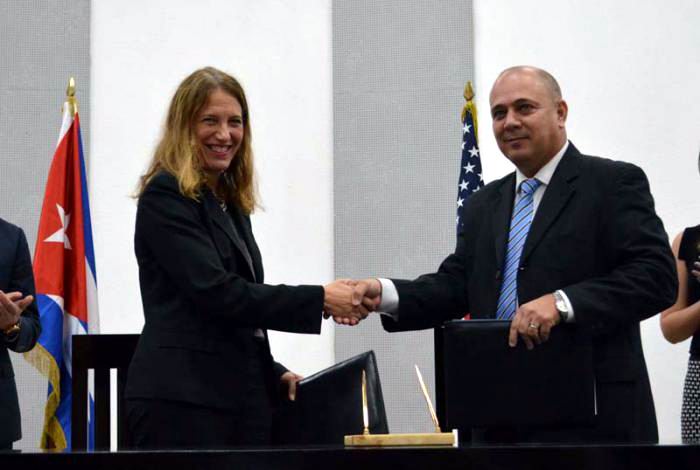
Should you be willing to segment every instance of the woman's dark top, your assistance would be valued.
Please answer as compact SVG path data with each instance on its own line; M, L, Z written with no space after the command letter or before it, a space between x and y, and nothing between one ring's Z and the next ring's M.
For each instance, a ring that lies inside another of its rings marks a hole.
M692 304L700 300L700 283L690 272L695 269L693 265L694 261L699 261L698 256L700 253L700 225L686 228L683 233L679 250L679 259L685 262L688 273L687 285L688 289L688 305ZM691 343L690 353L693 358L700 359L700 329L694 333Z

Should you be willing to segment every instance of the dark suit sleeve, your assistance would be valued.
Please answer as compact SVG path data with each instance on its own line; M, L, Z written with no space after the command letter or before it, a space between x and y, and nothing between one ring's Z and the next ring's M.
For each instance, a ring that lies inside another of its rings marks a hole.
M275 286L253 283L225 269L210 234L205 227L199 215L196 202L181 195L175 185L155 183L140 198L137 217L136 234L147 246L157 265L161 267L176 286L203 313L223 318L244 327L265 328L291 332L320 333L324 294L322 286Z
M8 292L18 291L25 295L30 295L35 296L35 288L30 254L25 236L22 230L19 229L13 267L11 277L9 284ZM36 299L25 309L20 318L20 332L10 339L2 335L7 347L16 352L25 352L31 350L35 345L41 331L38 311Z
M273 368L274 376L279 379L282 375L288 371L288 370L285 366L280 363L273 361Z
M467 248L475 244L468 238L474 236L475 231L461 231L458 235L455 251L444 260L436 273L425 274L412 281L392 279L397 289L399 297L398 320L385 315L381 316L382 324L386 331L393 332L423 329L436 327L446 321L464 316L469 311L469 305L467 293L467 279L466 266L471 264L470 260L473 255ZM470 226L476 220L474 216L475 204L470 200L464 208L463 217L465 221L465 226Z
M602 212L603 235L601 240L596 241L603 252L611 267L607 274L589 279L564 287L574 309L577 322L599 328L606 328L623 323L638 322L665 309L675 301L678 287L674 260L662 222L655 213L653 200L645 173L635 165L617 163L621 168L616 171L617 177L612 180L612 187L606 189L612 194Z

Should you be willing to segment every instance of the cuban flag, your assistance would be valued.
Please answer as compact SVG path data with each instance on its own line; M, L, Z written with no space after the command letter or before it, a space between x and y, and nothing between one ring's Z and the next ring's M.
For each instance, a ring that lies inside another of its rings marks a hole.
M98 331L96 272L85 166L79 119L71 81L68 99L64 105L61 131L47 180L35 249L34 265L37 299L42 327L42 333L34 350L28 353L28 359L49 381L44 425L40 445L44 449L71 449L71 358L71 335L94 333Z

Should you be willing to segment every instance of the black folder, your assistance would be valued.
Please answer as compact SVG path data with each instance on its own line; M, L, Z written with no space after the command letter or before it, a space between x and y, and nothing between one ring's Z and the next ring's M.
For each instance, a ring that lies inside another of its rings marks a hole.
M388 428L378 369L374 352L368 351L319 372L300 381L297 385L296 400L283 402L277 413L273 441L279 445L310 445L325 444L342 445L344 436L354 434L362 434L363 428L361 386L363 369L366 373L369 420L370 433L388 433Z
M457 428L464 432L474 428L517 427L585 425L593 421L595 413L595 387L592 360L592 344L589 332L575 324L561 324L554 327L547 342L528 351L520 337L516 348L508 346L509 321L487 320L467 320L446 323L443 327L444 349L445 411L446 429Z

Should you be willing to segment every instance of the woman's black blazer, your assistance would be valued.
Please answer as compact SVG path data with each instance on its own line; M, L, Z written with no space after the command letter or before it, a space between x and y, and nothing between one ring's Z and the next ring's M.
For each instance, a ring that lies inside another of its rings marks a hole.
M235 208L223 211L210 190L203 190L198 201L181 195L176 178L162 171L152 179L139 199L135 231L135 247L145 319L145 325L129 369L125 397L182 401L208 407L236 410L246 406L246 397L262 379L272 385L284 369L279 365L275 365L269 352L266 329L303 333L320 333L324 294L321 286L273 286L263 284L263 271L260 253L253 237L249 218ZM263 330L266 352L261 371L259 358L251 360L254 354L260 355L260 339L254 338L258 329Z

